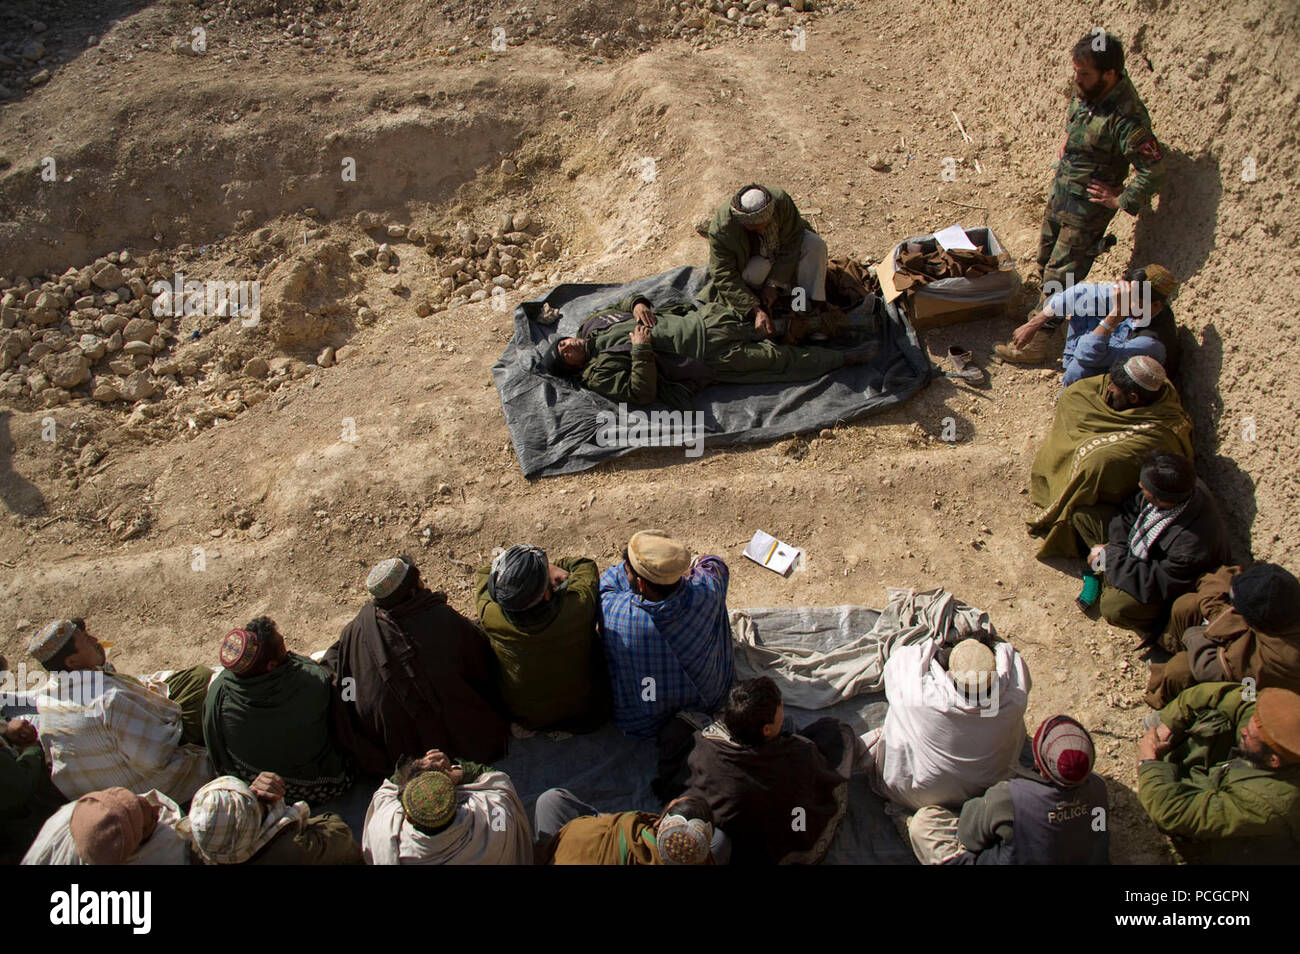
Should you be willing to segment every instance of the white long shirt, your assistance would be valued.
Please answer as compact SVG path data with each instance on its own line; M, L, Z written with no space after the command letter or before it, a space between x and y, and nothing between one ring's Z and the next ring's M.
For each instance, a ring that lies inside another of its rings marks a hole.
M998 643L994 650L998 674L997 686L964 694L934 658L939 643L933 640L895 648L884 668L884 678L888 708L881 741L875 751L878 793L913 810L929 805L941 805L956 809L997 782L1010 777L1025 740L1024 717L1031 680L1023 659L1009 642Z

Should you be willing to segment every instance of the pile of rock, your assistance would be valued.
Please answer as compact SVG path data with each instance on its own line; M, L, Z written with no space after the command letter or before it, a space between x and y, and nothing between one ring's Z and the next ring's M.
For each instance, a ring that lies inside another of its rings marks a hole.
M100 401L139 401L176 382L177 367L165 357L178 332L175 317L153 315L152 283L164 277L146 265L135 263L127 250L105 256L82 268L70 268L56 278L0 278L0 398L11 402L29 398L44 408L66 403L78 389Z
M672 14L681 17L669 31L670 36L701 39L711 30L721 27L758 29L762 28L787 29L808 18L796 15L810 14L821 5L815 0L697 0L690 2L685 0L670 7Z
M382 233L383 240L373 248L354 250L351 257L360 263L371 262L386 272L397 274L401 252L394 246L400 243L423 246L433 265L438 281L429 293L415 298L414 307L421 316L456 305L484 301L494 294L502 294L527 280L540 281L545 277L538 269L546 262L558 257L561 246L559 236L544 234L539 223L527 212L502 213L491 230L480 230L460 221L454 229L426 232L416 227L381 223L372 213L360 212L353 221L373 233ZM359 315L357 323L366 324L373 320L373 314ZM395 294L404 294L407 290L401 283L393 288Z

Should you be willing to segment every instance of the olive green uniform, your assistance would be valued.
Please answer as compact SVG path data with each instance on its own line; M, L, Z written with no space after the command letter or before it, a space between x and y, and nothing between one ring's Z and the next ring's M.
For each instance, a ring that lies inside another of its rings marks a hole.
M1045 295L1084 281L1099 250L1097 246L1116 211L1089 199L1088 185L1095 181L1121 189L1118 208L1136 216L1162 185L1165 175L1163 152L1151 129L1150 116L1126 74L1099 102L1092 103L1075 96L1067 111L1067 142L1050 190L1041 232L1038 259ZM1137 174L1123 187L1131 163ZM1045 326L1049 330L1064 320L1059 318Z
M755 338L755 329L722 303L699 302L655 308L656 324L651 330L649 344L633 344L629 350L612 350L626 343L636 325L630 314L636 302L651 303L641 296L633 296L598 314L627 314L629 318L594 333L586 338L589 360L582 373L583 385L611 400L646 405L658 400L674 408L690 409L694 403L691 391L680 383L662 378L657 372L655 353L661 351L706 363L717 382L750 384L799 382L816 378L844 366L844 351L814 346L789 346Z

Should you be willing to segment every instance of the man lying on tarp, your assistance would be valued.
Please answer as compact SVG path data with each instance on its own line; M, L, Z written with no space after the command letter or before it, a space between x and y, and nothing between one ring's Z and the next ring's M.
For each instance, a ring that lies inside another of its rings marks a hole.
M694 302L670 305L656 314L653 304L643 296L633 296L587 318L575 336L556 339L542 357L547 372L566 377L579 376L583 385L613 401L647 405L656 401L684 411L693 407L693 396L711 383L785 383L814 379L843 366L867 363L875 352L874 343L849 350L781 345L757 338L758 332L723 304Z

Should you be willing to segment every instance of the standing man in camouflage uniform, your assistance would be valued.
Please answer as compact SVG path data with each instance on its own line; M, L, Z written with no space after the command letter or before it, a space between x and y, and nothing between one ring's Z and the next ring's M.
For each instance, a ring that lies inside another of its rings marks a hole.
M1096 29L1078 40L1072 52L1076 94L1067 112L1067 138L1062 147L1043 222L1038 259L1044 297L1085 280L1095 258L1104 250L1103 241L1107 226L1118 208L1136 216L1160 187L1165 175L1163 152L1152 131L1148 113L1125 71L1122 45L1115 36ZM994 351L1005 360L1031 364L1048 358L1054 332L1064 319L1037 314L1016 329L1009 344L998 344ZM1130 163L1137 173L1125 187Z

